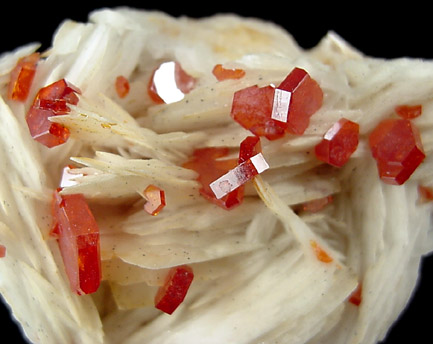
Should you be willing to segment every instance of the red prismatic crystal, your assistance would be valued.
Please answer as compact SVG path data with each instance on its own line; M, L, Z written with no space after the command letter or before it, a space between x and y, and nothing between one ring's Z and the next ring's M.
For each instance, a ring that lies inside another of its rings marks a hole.
M325 134L321 142L315 146L315 154L318 159L336 167L341 167L346 164L350 157L357 149L359 142L359 125L356 123L346 119L342 118L333 125Z
M70 134L67 128L59 124L50 121L49 117L66 114L71 110L66 104L71 104L75 105L79 102L77 94L80 94L80 90L63 79L60 80L40 89L33 102L33 103L26 116L26 121L28 125L30 133L34 139L50 148L65 143L68 139Z
M418 117L422 114L422 105L400 105L395 107L395 110L396 114L405 119L412 119Z
M130 89L130 85L128 79L125 77L121 75L117 77L115 81L115 87L117 95L121 98L125 98L128 94Z
M218 81L221 81L231 79L238 79L242 78L245 74L245 71L242 69L228 69L223 67L222 64L219 64L215 65L212 71L213 75L217 78Z
M208 200L227 210L234 208L242 203L244 192L244 188L240 187L218 200L209 185L214 181L232 169L237 166L237 159L221 159L229 155L229 149L225 147L210 147L195 150L190 160L183 164L183 167L196 171L198 175L197 181L201 184L200 194Z
M406 182L406 181L423 161L425 157L419 131L417 127L409 120L405 119L385 119L377 125L377 126L371 133L369 137L369 144L372 154L376 161L380 177L384 182L389 184L400 185Z
M164 285L159 288L154 301L156 308L168 314L172 314L184 300L187 293L193 280L194 276L192 268L186 265L181 265L170 269Z
M189 93L195 86L197 81L195 78L186 73L178 62L172 61L162 63L159 67L155 69L149 81L147 90L150 97L154 102L159 104L166 103L172 103L183 99L185 94Z
M0 244L0 258L4 258L6 255L6 248L5 246Z
M263 136L270 140L274 140L284 136L287 123L275 120L271 118L274 98L274 87L270 86L260 87L256 86L252 86L235 92L234 95L232 104L231 113L232 118L240 124L244 128L251 131L255 136Z
M240 145L239 156L239 158L238 163L241 164L262 151L261 146L260 138L256 136L249 136L243 140Z
M323 92L319 85L304 69L298 68L294 68L278 87L278 89L291 93L288 110L286 131L291 134L302 135L305 131L309 124L310 117L322 106L323 100Z
M23 102L27 99L36 71L37 65L40 58L40 54L36 52L29 55L18 60L18 61L15 67L11 72L10 77L8 92L8 98L14 100L18 101Z
M358 306L361 304L362 300L362 283L358 283L358 285L357 287L352 293L349 297L348 301L356 306Z
M54 192L53 201L53 212L54 224L52 234L56 235L66 272L72 290L79 295L92 293L98 290L101 279L100 247L99 240L99 230L95 219L83 195L82 194L60 195L60 188Z
M146 202L144 205L144 210L151 215L155 216L159 214L161 210L165 207L166 204L165 199L165 194L164 190L161 189L154 185L149 185L144 191L144 196L146 200Z

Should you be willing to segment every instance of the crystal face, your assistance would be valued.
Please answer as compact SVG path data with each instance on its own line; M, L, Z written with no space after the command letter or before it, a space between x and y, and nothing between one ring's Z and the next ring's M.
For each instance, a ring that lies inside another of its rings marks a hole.
M79 94L80 90L63 79L40 89L34 100L32 105L26 115L26 120L30 133L35 140L50 148L65 143L68 139L70 134L67 128L59 124L50 121L49 117L66 114L71 110L66 104L71 104L76 105L78 102L77 92Z
M245 74L245 71L242 69L228 69L223 67L222 64L219 64L215 65L212 71L213 75L217 78L218 81L221 81L231 79L238 79L242 78Z
M357 149L359 142L359 125L356 123L346 119L342 118L333 125L325 134L321 142L315 146L315 154L318 159L336 167L341 167L346 164L350 157Z
M98 291L101 279L100 247L99 242L99 230L95 219L83 195L79 194L64 195L60 195L60 188L54 192L52 206L54 222L54 228L53 232L56 236L64 264L71 288L77 295L88 294Z
M145 204L144 205L144 210L151 215L155 216L159 214L161 210L165 207L166 204L165 199L165 192L161 189L154 185L149 185L144 191L144 196L146 200Z
M8 92L8 98L17 101L24 102L27 98L35 75L38 62L40 58L40 53L34 53L19 59L15 67L11 72L10 77Z
M286 133L298 135L302 135L305 131L309 124L310 118L322 105L323 101L323 93L317 82L311 78L305 70L298 68L294 68L290 74L285 78L277 88L270 86L259 87L256 85L239 90L234 94L232 103L231 114L232 118L240 124L244 128L251 131L255 136L263 136L270 140L275 140L281 138Z
M400 105L395 107L395 110L396 114L405 119L413 119L420 116L422 113L422 105Z
M155 69L149 81L147 90L150 97L155 103L161 104L166 103L168 104L182 100L186 94L190 92L196 86L196 79L185 72L180 64L174 61L163 62L159 67Z
M373 156L377 163L378 172L382 181L388 184L400 185L406 182L416 169L423 161L425 157L419 131L417 127L409 120L405 119L385 119L376 126L369 136L369 145Z
M156 308L168 314L172 314L183 301L193 280L194 276L192 268L186 265L181 265L170 269L164 285L159 288L154 301Z
M183 164L183 167L196 171L198 174L197 181L201 184L200 194L208 200L225 209L229 210L241 204L244 196L244 189L242 186L231 192L219 199L216 198L214 193L210 187L211 183L232 169L236 167L237 163L237 159L221 159L229 155L229 149L225 147L209 147L195 150L192 157L187 162Z

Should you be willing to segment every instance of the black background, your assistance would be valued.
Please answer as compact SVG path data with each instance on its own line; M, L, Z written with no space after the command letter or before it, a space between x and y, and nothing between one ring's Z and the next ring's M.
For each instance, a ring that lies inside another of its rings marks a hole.
M243 16L250 16L272 21L287 29L302 47L307 48L313 47L329 30L333 30L359 50L370 56L385 58L407 57L433 59L432 30L429 11L425 6L413 1L390 5L383 5L379 2L371 3L346 1L343 5L322 2L318 5L309 1L304 3L265 1L238 3L232 1L227 4L221 1L215 2L206 1L190 3L183 1L156 2L142 1L89 1L85 2L75 1L40 2L36 1L25 3L19 1L4 2L2 12L0 53L9 51L24 44L32 42L40 42L43 48L49 47L53 33L62 21L67 18L85 22L90 11L104 7L128 6L150 10L161 10L175 16L184 15L199 17L225 12L237 13ZM432 279L433 269L433 256L423 259L420 283L411 302L393 327L384 344L406 343L409 337L412 343L426 343L431 342L430 328L431 324L430 316L433 305L433 283ZM1 314L2 342L9 333L11 338L6 342L19 344L23 342L19 329L11 320L7 306L0 308Z

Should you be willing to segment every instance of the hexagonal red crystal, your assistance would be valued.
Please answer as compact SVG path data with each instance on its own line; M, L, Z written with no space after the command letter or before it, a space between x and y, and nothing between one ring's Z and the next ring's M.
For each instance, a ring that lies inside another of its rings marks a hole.
M321 142L318 143L315 147L315 154L318 159L336 167L341 167L346 164L350 157L357 149L359 142L359 125L352 121L342 118L333 125L325 134Z
M182 266L177 266L170 269L165 282L158 290L154 300L155 307L168 314L172 314L184 300L194 277L193 269L187 265L180 265Z
M395 107L395 110L396 114L403 118L408 119L413 119L420 116L422 113L422 105L418 104L416 105L412 105L402 104L404 105L399 105Z
M385 119L376 126L369 136L369 145L373 156L376 161L380 177L384 182L389 184L400 185L406 182L406 181L423 161L425 157L419 131L412 121L405 119Z
M80 93L80 90L63 79L62 79L47 86L40 89L34 100L32 105L26 115L26 120L30 133L35 140L50 148L65 143L68 139L70 134L67 128L59 124L50 121L49 117L66 114L71 110L67 105L68 103L76 105L78 101L77 93Z
M15 67L11 72L10 76L8 92L8 98L14 100L18 101L23 102L27 99L36 71L37 65L39 61L40 57L39 53L35 52L27 56L20 58L17 63Z
M101 277L100 248L99 241L99 229L95 219L83 195L79 194L64 195L60 195L60 189L54 191L52 207L54 224L52 233L56 235L65 268L70 284L72 290L79 295L93 293L99 288Z
M154 185L148 185L144 191L144 196L146 200L146 201L144 205L144 210L151 215L155 216L159 214L161 210L165 207L166 204L165 199L165 194L164 190L161 189Z
M201 184L200 194L208 200L225 209L229 210L241 204L244 196L244 187L242 186L224 196L218 200L209 185L237 165L237 159L221 159L229 155L229 149L226 147L208 147L206 148L201 148L194 151L192 156L188 161L183 164L183 167L196 171L198 174L197 181Z

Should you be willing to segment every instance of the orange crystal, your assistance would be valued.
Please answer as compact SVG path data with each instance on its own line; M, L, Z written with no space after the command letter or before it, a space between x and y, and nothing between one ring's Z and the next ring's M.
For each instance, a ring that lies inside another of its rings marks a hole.
M229 171L237 166L237 159L221 159L229 155L229 149L226 147L210 147L197 149L193 152L193 156L185 163L184 162L183 167L196 171L198 174L197 181L201 184L200 194L208 200L225 209L229 210L241 204L243 199L244 191L243 185L225 196L218 200L210 187L210 184Z
M242 78L245 74L245 71L242 69L228 69L223 67L222 64L216 64L213 69L212 71L213 75L217 78L218 81L221 81L229 79L238 79Z
M81 194L60 195L60 188L54 192L52 206L53 212L54 224L52 233L56 235L65 268L70 284L72 290L79 295L96 292L99 287L101 279L101 266L99 236L99 229L95 219L83 195Z
M380 178L387 184L400 185L406 182L416 169L423 161L425 157L419 131L417 127L408 119L385 119L376 126L369 136L369 145L373 156L376 161Z
M49 117L66 114L71 110L66 103L77 105L78 101L77 93L79 94L80 90L63 79L62 79L40 89L34 100L32 105L26 115L26 120L30 133L35 140L50 148L65 143L68 139L70 134L67 128L59 124L50 121Z
M35 75L38 62L40 58L40 54L36 52L29 55L19 59L15 67L11 72L10 77L8 92L8 98L14 100L24 102L27 98Z
M6 255L6 248L5 246L0 244L0 258L4 258Z
M186 265L182 265L171 268L168 274L164 285L159 288L154 301L156 308L168 314L172 314L184 300L186 295L193 280L194 276L192 268Z
M311 239L310 244L318 260L325 263L330 263L334 260L333 259L316 241L312 240Z
M396 114L403 118L408 119L413 119L420 116L422 113L422 105L400 105L395 107L395 110Z
M341 167L346 164L350 157L357 149L359 141L359 125L356 123L346 119L342 118L333 125L325 134L321 142L315 146L315 154L318 159L336 167Z
M144 205L144 210L151 215L155 216L159 214L161 210L165 207L166 204L165 199L165 194L164 190L161 189L154 185L148 185L144 191L144 196L146 200L146 201Z
M125 98L128 94L130 89L130 85L128 79L125 77L121 75L117 77L115 81L115 87L117 95L121 98Z

